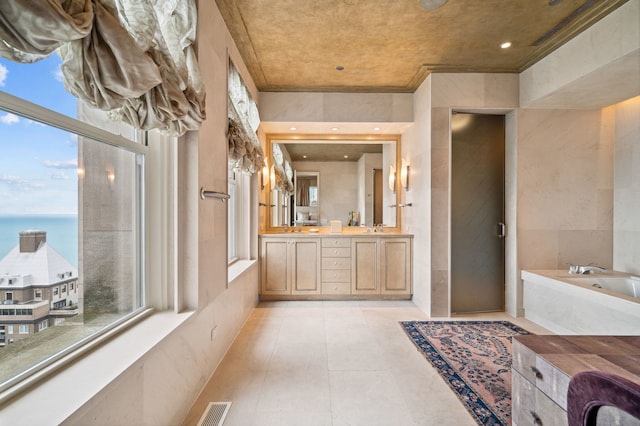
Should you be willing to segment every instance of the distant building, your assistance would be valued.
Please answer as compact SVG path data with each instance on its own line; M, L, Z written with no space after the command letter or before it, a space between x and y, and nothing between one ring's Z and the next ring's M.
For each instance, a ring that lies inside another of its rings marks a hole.
M19 232L19 244L0 260L0 347L32 335L78 314L78 303L82 298L82 292L78 284L78 271L46 242L46 232L33 230Z

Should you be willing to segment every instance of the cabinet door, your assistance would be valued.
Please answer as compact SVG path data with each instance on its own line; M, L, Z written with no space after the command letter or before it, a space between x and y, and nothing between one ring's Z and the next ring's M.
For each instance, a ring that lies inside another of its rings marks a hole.
M262 294L268 295L285 294L290 294L291 290L289 284L289 252L288 248L290 240L286 239L266 238L262 239L261 252L261 261L262 267L261 286Z
M382 283L381 288L382 294L411 294L411 278L412 274L411 267L411 238L380 238L380 255L381 259L380 263Z
M379 263L378 240L375 238L352 238L352 278L351 282L352 288L352 294L380 294L379 277Z
M320 281L320 270L321 260L320 256L321 250L320 239L299 238L291 242L291 261L292 269L291 273L292 281L292 294L318 294L321 292Z

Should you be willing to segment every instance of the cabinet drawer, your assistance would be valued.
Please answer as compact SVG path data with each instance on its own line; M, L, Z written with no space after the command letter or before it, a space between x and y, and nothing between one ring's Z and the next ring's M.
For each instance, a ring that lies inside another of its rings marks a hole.
M512 367L526 379L535 384L536 378L536 369L531 367L536 367L536 353L516 339L513 339L512 348L513 355L512 360Z
M553 401L564 409L566 409L566 394L570 377L554 367L526 346L514 339L513 344L513 351L512 368L533 384L553 400Z
M536 390L534 385L513 368L512 371L512 424L517 426L524 425L533 425L532 414L530 413L535 413L535 402Z
M556 404L540 390L516 371L512 369L512 424L515 426L530 425L557 426L567 426L567 414L561 407Z
M343 257L334 257L336 258L328 257L322 257L322 270L328 270L351 269L351 259Z
M560 407L556 404L542 392L538 389L536 389L535 396L535 409L530 420L539 422L533 424L540 424L544 426L567 426L568 424L567 413Z
M350 269L346 270L321 270L321 277L322 282L331 282L350 283L351 277L351 273Z
M350 294L350 290L351 286L349 282L324 282L321 284L322 288L322 294L333 294L337 295L342 294L346 295Z
M350 258L351 254L351 247L322 247L322 257L343 257Z
M537 357L536 362L536 366L539 372L536 377L536 387L546 394L549 398L561 407L566 410L567 404L567 394L570 377L559 370L540 357Z
M351 245L351 239L349 238L323 238L322 241L322 247L350 247Z

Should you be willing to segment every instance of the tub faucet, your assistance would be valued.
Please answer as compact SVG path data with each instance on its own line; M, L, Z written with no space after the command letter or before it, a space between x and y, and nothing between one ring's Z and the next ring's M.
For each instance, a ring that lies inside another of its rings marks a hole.
M577 266L577 273L580 274L592 274L595 272L599 272L603 273L608 271L605 268L593 265L589 264L591 265L583 266Z

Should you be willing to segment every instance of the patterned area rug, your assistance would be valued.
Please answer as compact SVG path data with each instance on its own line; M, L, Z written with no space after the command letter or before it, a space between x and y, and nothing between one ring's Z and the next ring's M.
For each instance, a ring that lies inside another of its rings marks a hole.
M407 321L400 323L407 334L429 362L435 367L479 425L511 425L511 340L514 335L533 334L507 321Z

